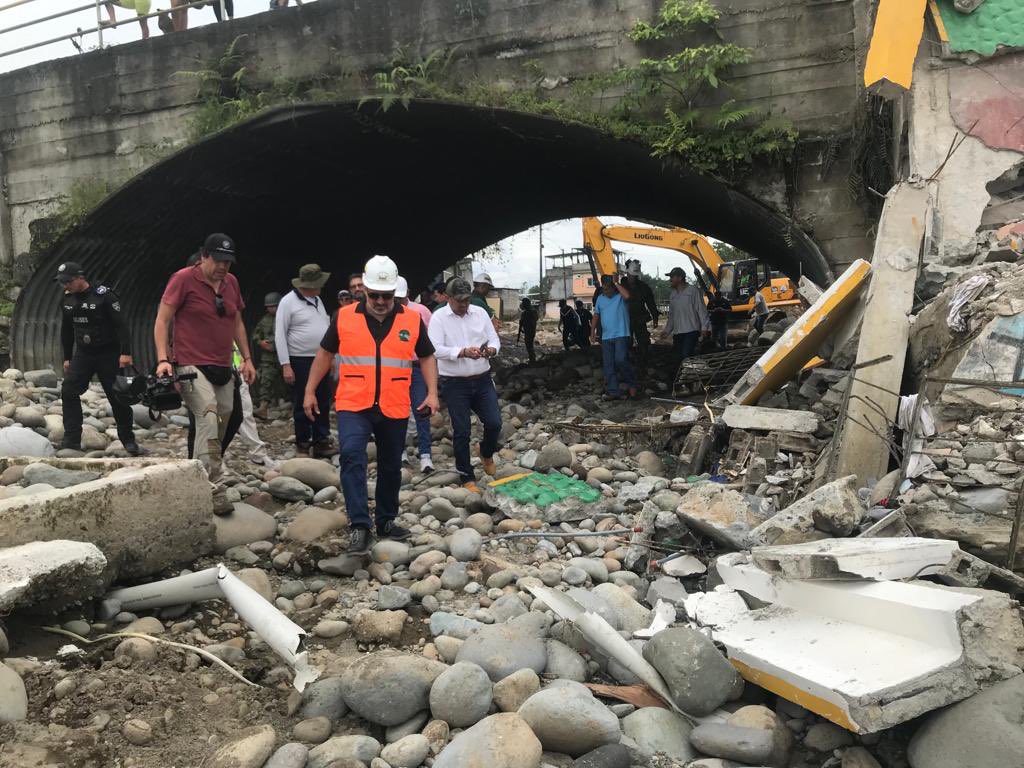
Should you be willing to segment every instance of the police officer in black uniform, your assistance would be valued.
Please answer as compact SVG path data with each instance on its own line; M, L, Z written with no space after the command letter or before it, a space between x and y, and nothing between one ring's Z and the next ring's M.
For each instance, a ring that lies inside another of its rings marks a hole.
M116 423L118 436L127 452L134 456L142 453L133 435L133 414L131 408L114 396L113 383L119 369L132 364L129 330L123 317L119 300L112 290L102 285L92 287L85 278L83 268L73 261L59 265L56 279L64 286L61 335L64 375L62 394L65 435L61 447L80 450L83 419L80 395L86 391L93 376L97 376L110 403Z

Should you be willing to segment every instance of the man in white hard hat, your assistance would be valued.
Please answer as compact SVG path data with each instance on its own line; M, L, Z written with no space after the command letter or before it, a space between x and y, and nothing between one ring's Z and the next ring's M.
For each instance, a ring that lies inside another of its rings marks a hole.
M335 401L338 424L341 484L351 527L349 554L365 555L372 545L371 524L376 523L376 536L398 540L408 538L411 533L394 522L398 514L402 456L405 448L407 424L412 408L428 413L438 410L437 368L432 345L420 315L395 301L399 275L396 264L386 256L375 256L367 262L362 278L366 299L336 311L314 359L304 393L304 411L312 419L319 410L315 389L331 368L335 355L339 355L337 387ZM377 473L375 522L369 515L367 487L367 444L372 434L377 446ZM414 359L418 358L426 385L426 397L419 403L412 402L410 392Z
M487 296L494 287L492 279L488 273L482 272L474 276L473 281L473 290L471 298L471 302L474 306L478 306L486 312L497 332L500 328L501 324L499 319L496 317L493 309L487 301Z

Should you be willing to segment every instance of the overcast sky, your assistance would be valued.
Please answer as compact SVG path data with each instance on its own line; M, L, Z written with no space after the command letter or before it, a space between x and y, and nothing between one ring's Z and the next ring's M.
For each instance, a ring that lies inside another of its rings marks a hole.
M88 9L22 29L0 34L0 54L34 43L72 33L79 29L93 29L97 26L95 9ZM8 10L0 10L0 29L6 29L34 19L55 14L61 11L86 5L90 0L35 0ZM66 40L21 53L0 57L0 73L44 61L78 54L71 41ZM104 31L104 45L110 45L139 40L141 36L140 25L135 21ZM270 0L234 0L235 18L268 11ZM216 21L212 7L189 9L189 27L202 26ZM98 47L97 34L90 34L80 41L81 48L87 51ZM170 9L170 0L151 0L151 12ZM114 7L118 20L135 18L135 11ZM156 17L149 20L151 36L161 35ZM0 8L11 4L17 0L0 0ZM101 7L101 17L106 20L106 9Z

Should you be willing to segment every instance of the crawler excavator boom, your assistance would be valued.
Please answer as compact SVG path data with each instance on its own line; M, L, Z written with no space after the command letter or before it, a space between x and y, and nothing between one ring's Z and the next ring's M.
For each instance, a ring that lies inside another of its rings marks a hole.
M597 217L585 217L583 221L583 240L596 278L608 274L614 275L618 272L612 242L628 242L674 250L687 256L697 268L698 279L706 293L712 287L716 287L731 302L734 316L747 316L752 310L756 291L763 294L770 309L801 304L788 277L774 275L766 263L753 258L731 262L723 261L711 244L704 236L686 229L605 225Z

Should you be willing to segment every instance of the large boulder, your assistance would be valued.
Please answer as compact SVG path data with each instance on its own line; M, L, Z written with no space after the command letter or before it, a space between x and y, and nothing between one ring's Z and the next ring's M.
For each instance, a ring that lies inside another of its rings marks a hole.
M967 699L929 716L914 735L909 746L908 755L911 766L915 768L1006 768L1020 765L1024 751L1024 729L1022 723L1024 708L1024 674L998 683Z
M792 504L751 531L751 540L757 544L787 545L808 542L837 536L841 537L849 535L863 516L864 509L857 495L856 476L850 475L822 486Z
M488 675L493 682L498 682L519 669L528 668L539 674L544 672L547 664L547 650L543 640L515 626L506 624L483 626L465 640L456 657L457 662L468 661L480 666Z
M302 543L310 543L324 535L333 531L345 528L349 521L345 514L337 510L314 507L306 507L289 523L285 532L285 539Z
M659 752L683 763L697 756L690 744L689 735L693 727L687 720L670 710L659 707L644 707L623 718L622 727L623 733L634 741L642 754L649 757Z
M578 757L603 745L617 743L621 737L619 720L611 711L580 686L561 685L542 690L530 697L520 708L518 713L534 732L546 751L566 754Z
M434 681L447 667L442 663L419 656L386 652L362 656L341 674L343 698L350 709L368 721L381 725L392 726L405 722L419 712L429 708L430 690Z
M668 687L674 702L679 709L693 716L703 716L708 715L729 699L739 682L738 672L719 651L711 640L699 631L686 627L677 627L664 630L654 635L644 648L643 656L659 673Z
M0 428L0 456L36 456L41 457L52 456L55 451L48 438L22 426L14 425Z
M543 746L527 723L517 713L502 713L488 717L456 736L443 750L434 761L433 768L539 768Z
M215 551L221 554L234 547L246 545L250 543L275 538L277 531L277 521L270 515L257 508L245 503L235 503L230 514L222 516L213 516L213 522L215 529Z
M295 479L314 490L319 491L329 486L340 487L340 475L338 469L328 462L317 459L301 457L285 460L279 469L281 475Z
M487 715L492 702L492 683L486 672L475 664L467 662L459 662L444 671L434 682L429 695L430 709L434 718L443 720L453 727L461 728L475 724Z

